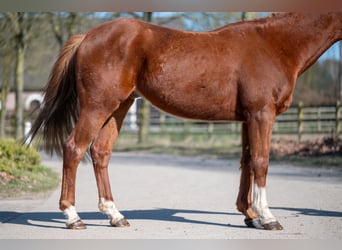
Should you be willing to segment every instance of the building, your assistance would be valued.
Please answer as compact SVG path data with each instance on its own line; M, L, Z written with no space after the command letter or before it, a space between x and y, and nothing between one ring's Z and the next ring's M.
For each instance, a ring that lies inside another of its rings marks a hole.
M23 101L24 109L25 111L29 111L34 109L40 107L43 101L43 93L38 91L35 91L31 92L24 92L23 95ZM6 106L7 112L12 113L14 113L15 109L15 94L14 92L10 92L7 97ZM0 103L0 108L2 109L3 106L1 102Z

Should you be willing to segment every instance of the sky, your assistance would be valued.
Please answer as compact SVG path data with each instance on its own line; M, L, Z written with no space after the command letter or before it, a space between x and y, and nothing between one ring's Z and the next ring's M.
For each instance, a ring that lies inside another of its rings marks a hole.
M319 60L333 59L338 60L340 59L339 47L339 43L341 43L341 41L336 43L331 47L321 56Z

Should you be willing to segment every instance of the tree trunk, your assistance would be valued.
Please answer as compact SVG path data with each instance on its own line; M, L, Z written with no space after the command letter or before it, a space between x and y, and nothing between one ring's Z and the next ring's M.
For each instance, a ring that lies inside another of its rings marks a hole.
M338 78L339 82L338 81L339 87L339 100L342 104L342 41L340 41L339 44L339 74Z
M243 21L250 20L254 18L255 18L255 12L241 12L241 20Z
M25 50L29 31L32 26L33 18L29 21L25 12L17 12L15 13L7 12L6 15L10 21L12 28L14 48L15 48L15 74L14 76L15 94L15 138L19 140L23 138L23 98L24 76L24 62Z
M48 17L52 28L52 30L60 49L62 49L63 46L66 40L72 35L76 34L77 32L77 21L81 15L77 12L66 12L62 15L59 13L48 13ZM65 14L68 13L68 14L66 18Z
M70 36L76 34L76 21L78 16L77 12L70 12L69 15L69 21L67 29L68 27L68 36Z
M59 19L58 14L57 14L50 12L49 11L48 16L49 20L53 31L53 33L55 37L60 49L63 47L64 39L63 41L63 36Z
M16 46L16 55L15 76L15 95L16 103L15 114L16 112L15 119L15 138L18 140L23 138L23 98L24 76L24 57L25 53L24 50L24 46L20 43L19 42Z
M149 130L150 120L150 105L148 101L144 99L142 99L142 105L139 112L140 121L140 125L138 133L138 143L141 144L146 142L147 140ZM151 22L152 18L152 12L144 12L143 19L143 20L147 22Z
M149 126L150 106L147 100L143 99L142 100L142 105L139 112L140 120L139 134L138 139L138 143L141 144L146 142L147 140L149 130Z
M241 12L241 20L244 21L247 19L247 12Z
M7 96L10 89L10 80L11 62L11 55L7 52L3 60L4 60L3 64L4 64L2 77L2 81L1 100L0 121L0 138L3 138L5 135L5 126L7 110L6 109Z

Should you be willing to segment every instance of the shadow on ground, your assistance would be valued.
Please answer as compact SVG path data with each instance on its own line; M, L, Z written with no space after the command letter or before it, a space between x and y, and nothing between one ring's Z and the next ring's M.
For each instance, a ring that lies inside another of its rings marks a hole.
M135 220L147 220L166 221L184 223L202 224L206 225L225 226L229 226L229 224L224 224L207 221L188 219L182 216L187 214L196 215L194 214L217 215L241 215L237 213L217 212L190 210L174 209L158 208L160 209L142 210L121 211L124 216L130 221ZM33 212L23 213L7 211L0 211L0 222L3 223L17 224L29 226L52 228L65 228L65 216L60 212ZM79 216L85 221L88 226L103 226L103 225L91 223L91 220L108 220L107 217L99 212L79 212Z
M293 212L298 215L314 216L333 217L342 217L342 212L340 211L332 211L322 210L307 208L298 208L280 207L271 207L271 209L276 210L285 210Z
M227 215L227 221L230 216L241 216L241 221L244 219L240 213L216 212L212 211L187 210L177 209L157 208L159 209L141 210L137 210L121 211L129 221L138 220L143 220L166 221L173 222L197 224L217 226L240 228L247 228L243 225L234 225L227 223L220 223L209 221L210 216L206 216L207 220L197 220L185 218L184 216L199 215ZM65 228L65 220L64 215L60 212L33 212L23 213L7 211L0 211L0 223L18 224L28 226L48 228ZM279 210L286 210L295 213L299 215L312 216L342 217L342 212L336 211L318 210L316 209L304 208L273 207L270 209ZM98 212L79 212L80 217L84 220L88 226L103 226L103 224L96 224L90 222L93 220L107 220L106 216Z

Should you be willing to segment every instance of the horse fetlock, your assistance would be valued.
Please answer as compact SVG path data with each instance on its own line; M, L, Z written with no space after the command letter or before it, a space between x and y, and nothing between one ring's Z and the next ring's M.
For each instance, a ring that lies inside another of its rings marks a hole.
M115 205L113 201L109 200L107 200L104 198L100 198L98 206L100 211L101 212L105 214L115 223L123 219L124 219L124 217L118 210ZM111 223L112 225L112 222Z
M245 218L248 218L252 220L257 219L258 219L258 217L257 215L250 206L246 205L246 203L241 201L241 200L238 199L236 203L237 207L238 212L239 211L247 217Z
M239 202L236 203L237 209L238 211L244 214L246 210L246 207L242 204Z
M266 195L266 188L264 187L260 187L256 184L254 184L253 198L252 207L255 212L258 216L262 224L266 224L277 221L271 212L268 206Z
M77 212L75 207L73 206L71 206L62 211L63 213L67 219L66 224L69 229L71 226L72 225L81 224L81 220Z
M245 216L253 220L258 219L259 219L259 217L251 207L247 208L249 209L246 209L244 214L247 215Z
M71 202L67 200L60 200L59 203L59 208L62 212L63 211L65 210L71 206L73 206L73 204L71 204Z

